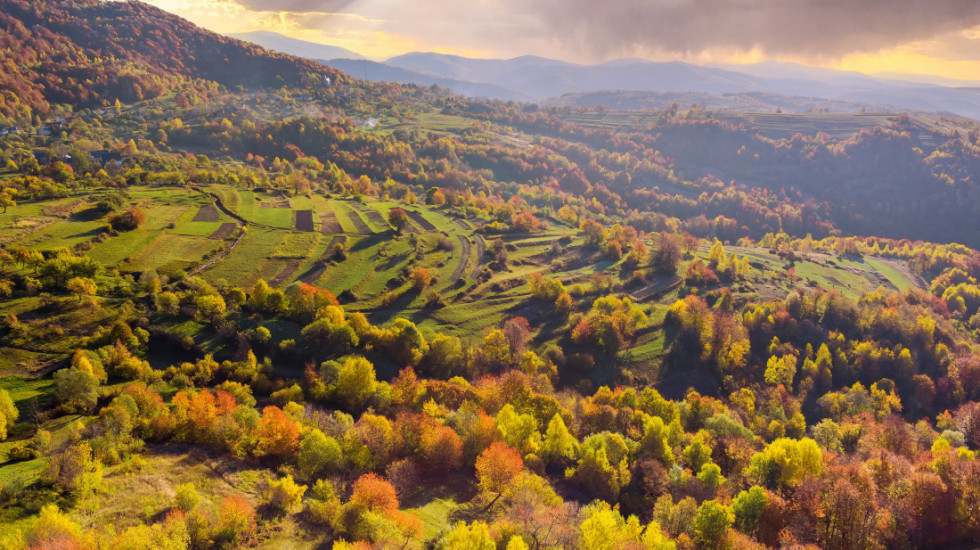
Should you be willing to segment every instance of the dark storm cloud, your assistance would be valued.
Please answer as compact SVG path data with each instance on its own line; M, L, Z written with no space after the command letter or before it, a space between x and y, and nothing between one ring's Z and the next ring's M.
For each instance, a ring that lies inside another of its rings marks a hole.
M613 0L601 3L590 0L546 0L539 4L542 22L553 36L562 42L596 54L616 53L641 48L695 53L712 48L731 48L747 50L757 47L769 53L835 56L857 51L871 51L970 27L980 23L980 0Z

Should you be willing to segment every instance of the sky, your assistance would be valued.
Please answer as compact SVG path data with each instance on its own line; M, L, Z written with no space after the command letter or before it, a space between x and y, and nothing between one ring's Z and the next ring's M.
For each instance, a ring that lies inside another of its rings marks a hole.
M980 80L980 0L144 0L222 35L259 30L278 32L294 38L343 47L378 60L413 51L427 51L485 58L505 58L534 55L582 63L594 63L622 57L640 57L658 61L678 60L702 64L735 64L774 60L869 73L888 72L931 75L964 80Z

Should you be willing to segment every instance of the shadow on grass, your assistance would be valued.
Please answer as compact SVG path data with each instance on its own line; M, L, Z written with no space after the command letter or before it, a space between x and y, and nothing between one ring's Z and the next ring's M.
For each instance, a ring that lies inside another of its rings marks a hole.
M403 312L421 294L416 288L410 288L399 295L397 299L389 305L371 313L368 319L375 325L381 325L389 321L397 315Z
M382 242L393 239L394 230L390 230L385 232L371 235L357 241L350 249L352 251L366 250Z

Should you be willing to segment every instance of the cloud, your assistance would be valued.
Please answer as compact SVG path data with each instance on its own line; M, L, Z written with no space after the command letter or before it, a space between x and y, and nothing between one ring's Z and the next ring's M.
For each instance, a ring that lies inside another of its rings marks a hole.
M574 45L598 55L606 55L646 49L688 53L697 53L717 47L745 51L756 49L772 54L787 54L814 57L837 57L856 51L873 51L980 24L980 2L973 0L770 0L611 0L600 5L592 0L545 0L532 4L539 8L540 20L550 34L566 45Z
M711 50L752 51L820 58L838 58L851 52L870 52L980 25L980 0L743 0L513 0L233 0L253 11L308 13L355 13L383 21L378 30L424 39L435 35L460 47L514 46L545 41L585 56L600 57L655 52L667 52L694 55Z
M234 0L239 4L253 11L275 11L298 12L311 12L332 13L345 11L350 5L355 3L354 0Z

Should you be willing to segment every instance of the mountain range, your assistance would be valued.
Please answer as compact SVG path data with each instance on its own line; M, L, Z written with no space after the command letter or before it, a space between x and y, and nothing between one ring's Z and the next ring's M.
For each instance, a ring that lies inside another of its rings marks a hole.
M316 52L316 45L311 45L309 54L298 53L308 48L280 50L308 57L314 54L320 62L360 78L446 87L460 94L494 99L539 102L563 96L561 104L589 105L596 92L630 92L631 98L643 93L674 94L683 102L688 99L726 105L733 102L719 99L731 94L753 94L753 104L764 109L810 109L817 103L830 110L853 110L857 107L874 107L949 114L980 118L980 91L973 82L942 79L939 84L922 81L922 77L898 74L873 75L813 67L793 63L771 62L744 65L704 66L681 62L656 62L643 59L620 59L593 65L585 65L532 56L524 56L511 59L476 59L437 53L409 53L380 62L353 58L356 54L333 58ZM271 32L248 38L273 50L283 40ZM779 101L761 103L758 97L767 97ZM644 103L658 104L653 98L648 97ZM790 100L786 98L806 98L810 101Z

